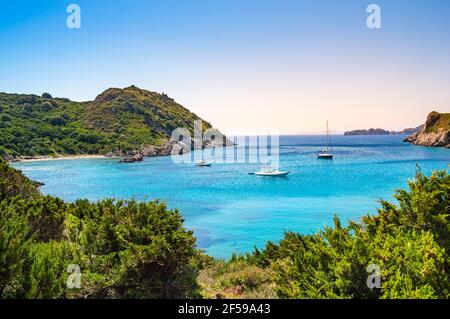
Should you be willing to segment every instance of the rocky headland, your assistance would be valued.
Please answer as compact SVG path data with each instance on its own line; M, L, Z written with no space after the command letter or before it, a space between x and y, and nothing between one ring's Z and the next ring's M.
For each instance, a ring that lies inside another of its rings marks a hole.
M450 113L440 113L433 111L428 116L425 124L423 128L419 131L407 137L404 141L417 145L435 147L441 147L450 148Z

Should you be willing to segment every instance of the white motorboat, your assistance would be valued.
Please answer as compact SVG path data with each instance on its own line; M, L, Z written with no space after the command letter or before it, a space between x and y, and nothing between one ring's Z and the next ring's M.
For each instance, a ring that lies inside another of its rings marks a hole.
M264 167L258 172L254 173L254 175L261 176L280 177L285 177L291 172L287 171L280 171L279 169L271 167Z

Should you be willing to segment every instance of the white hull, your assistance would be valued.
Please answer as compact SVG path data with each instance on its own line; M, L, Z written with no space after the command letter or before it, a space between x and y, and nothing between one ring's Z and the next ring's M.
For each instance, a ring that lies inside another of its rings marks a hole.
M196 164L197 167L211 167L212 163L206 163L204 164Z
M333 154L327 153L319 153L318 156L318 158L325 159L331 159L333 158Z
M201 161L197 161L195 164L196 166L201 167L209 167L214 163L212 162L207 162L203 160L199 160Z
M255 173L255 175L260 176L280 177L285 177L291 172L287 171L284 171L286 172L259 172Z

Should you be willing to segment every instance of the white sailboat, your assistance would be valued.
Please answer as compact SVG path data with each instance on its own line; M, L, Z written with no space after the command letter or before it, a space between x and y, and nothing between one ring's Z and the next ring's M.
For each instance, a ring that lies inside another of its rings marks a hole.
M209 167L214 163L212 162L207 162L204 160L200 160L196 162L195 165L201 167Z
M326 148L319 152L317 156L318 156L319 159L333 159L334 153L333 155L333 150L329 128L328 122L328 120L326 125L327 127L327 143Z

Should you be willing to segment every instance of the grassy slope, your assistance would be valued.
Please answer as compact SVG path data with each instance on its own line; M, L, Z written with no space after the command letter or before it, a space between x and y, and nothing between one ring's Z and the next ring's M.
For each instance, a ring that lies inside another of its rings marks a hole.
M108 89L91 102L74 102L67 99L45 98L34 95L24 95L0 93L0 156L68 155L73 154L105 154L109 152L128 151L137 149L145 145L158 145L168 140L173 129L180 127L187 127L192 131L193 121L200 118L165 95L147 91L132 86L124 89ZM204 121L204 129L211 127L208 122Z
M25 176L19 171L9 166L4 160L0 158L0 200L6 198L10 198L19 195L25 198L32 198L37 196L40 194L38 189L39 183L32 181Z
M426 131L428 133L433 132L437 132L442 129L446 130L446 131L450 130L450 113L444 113L433 112L428 115Z

